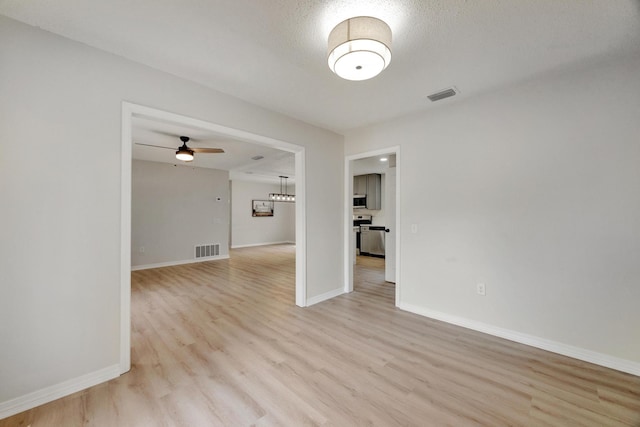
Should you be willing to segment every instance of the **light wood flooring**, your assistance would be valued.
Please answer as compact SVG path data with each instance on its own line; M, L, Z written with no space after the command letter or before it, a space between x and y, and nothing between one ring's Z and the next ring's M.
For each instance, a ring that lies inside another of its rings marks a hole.
M404 312L394 307L394 284L384 283L381 268L383 260L359 257L356 269L355 292L304 309L294 306L294 247L284 245L233 250L232 259L141 271L132 274L132 371L116 379L1 421L0 426L242 426L247 425L412 426L640 426L640 378Z

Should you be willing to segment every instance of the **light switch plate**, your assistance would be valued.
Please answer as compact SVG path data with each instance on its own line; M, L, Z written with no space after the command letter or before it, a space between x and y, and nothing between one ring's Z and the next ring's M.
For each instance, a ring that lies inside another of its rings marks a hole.
M477 294L480 295L485 296L486 294L486 288L484 283L478 283L477 286Z

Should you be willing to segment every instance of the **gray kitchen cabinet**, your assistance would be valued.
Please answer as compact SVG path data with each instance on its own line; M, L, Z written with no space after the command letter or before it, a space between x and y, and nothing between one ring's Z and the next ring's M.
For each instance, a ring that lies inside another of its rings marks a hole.
M361 175L357 176L354 176L354 195L366 195L367 193L367 175Z
M366 202L367 209L376 210L381 210L381 174L366 174L367 180L367 204Z
M366 195L366 208L373 210L381 210L381 174L368 174L366 175L362 175L354 176L354 195Z

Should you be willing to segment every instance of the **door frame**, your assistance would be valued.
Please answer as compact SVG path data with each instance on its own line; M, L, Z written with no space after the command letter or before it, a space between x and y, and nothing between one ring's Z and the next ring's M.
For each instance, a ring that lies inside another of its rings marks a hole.
M132 117L142 117L173 122L212 131L233 138L290 152L295 154L296 196L295 218L296 222L296 268L295 299L296 305L303 307L307 306L306 267L306 202L305 147L272 138L185 116L128 102L122 102L121 155L121 206L120 289L121 293L120 304L120 370L122 374L130 370L131 364L131 208L132 186Z
M353 262L355 254L351 252L352 245L353 211L352 207L353 201L353 186L352 165L353 161L365 158L378 156L395 154L396 158L396 215L395 228L396 250L396 261L395 305L399 307L401 292L401 272L400 268L401 260L401 218L400 213L401 191L401 165L400 146L394 146L386 148L349 155L345 157L345 173L344 190L345 196L344 227L344 292L347 293L353 292L353 285L354 275Z

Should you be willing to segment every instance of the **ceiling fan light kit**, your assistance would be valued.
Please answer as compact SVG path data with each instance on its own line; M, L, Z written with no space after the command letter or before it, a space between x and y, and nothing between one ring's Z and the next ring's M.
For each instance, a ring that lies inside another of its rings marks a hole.
M193 161L194 157L193 155L193 151L189 149L186 145L181 146L177 152L176 150L176 158L179 160L187 162Z
M390 27L382 20L372 17L361 16L348 19L338 24L331 32L328 39L328 64L330 69L340 77L347 80L358 81L366 80L375 77L387 67L391 60L391 43L392 35Z
M178 148L178 151L176 151L176 159L187 162L193 161L194 157L194 151L189 148L187 144L190 138L185 136L180 136L180 140L184 143L182 146Z

